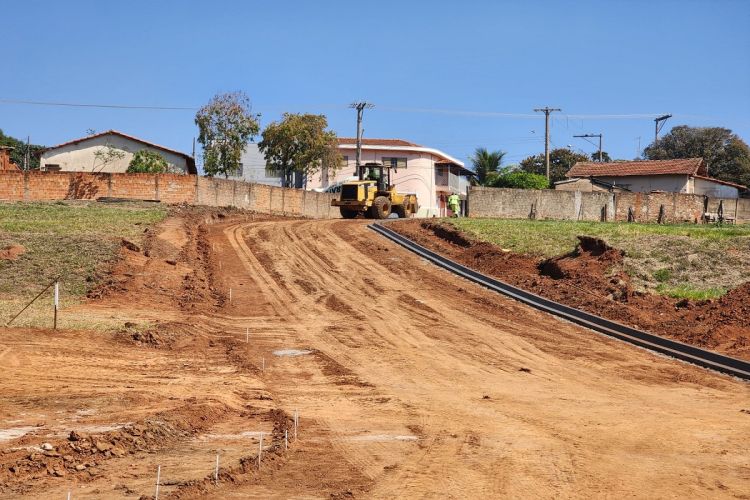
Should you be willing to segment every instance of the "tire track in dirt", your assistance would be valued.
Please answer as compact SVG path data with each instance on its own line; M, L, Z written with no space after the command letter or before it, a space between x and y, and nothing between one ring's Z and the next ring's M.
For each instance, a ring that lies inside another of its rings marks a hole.
M354 446L348 419L368 413L355 400L343 405L339 394L315 392L317 398L329 399L340 410L332 414L318 405L307 409L327 424L334 448L375 481L371 496L453 495L460 496L503 495L511 492L564 497L574 491L599 491L610 480L622 488L623 472L605 460L608 476L575 472L597 468L596 453L583 452L587 438L576 433L576 413L583 426L615 421L618 434L632 437L616 440L625 449L633 436L622 429L631 425L617 418L603 401L612 398L622 404L633 396L653 402L662 398L660 388L650 394L641 384L606 378L602 386L602 369L609 366L619 371L638 364L673 365L667 361L598 338L584 330L492 296L460 280L453 279L386 244L377 243L361 224L336 221L296 221L287 223L265 223L267 239L258 244L278 250L273 264L296 301L300 323L289 328L304 345L311 346L375 384L374 392L387 393L395 405L396 419L410 426L423 421L423 435L405 452L385 458L391 445L375 435L369 449L360 441ZM276 383L285 401L304 400L312 395L302 387L292 388ZM669 409L667 419L680 418L681 408L689 400L680 395ZM333 296L345 305L326 306L325 296ZM378 465L395 461L394 465L377 474ZM672 440L673 449L684 447L688 441ZM721 381L710 390L730 390ZM565 415L564 420L549 418L557 411ZM697 371L697 381L713 377ZM594 406L586 416L584 399ZM675 370L691 372L692 368L676 365ZM635 477L647 477L649 472L641 470ZM690 388L682 387L681 394L692 394ZM492 380L503 379L501 386Z

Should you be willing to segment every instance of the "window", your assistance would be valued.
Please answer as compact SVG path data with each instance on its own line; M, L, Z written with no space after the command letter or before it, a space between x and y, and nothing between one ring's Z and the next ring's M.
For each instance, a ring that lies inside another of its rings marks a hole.
M58 172L62 169L61 168L59 164L46 164L44 170L50 172Z
M387 157L383 157L382 162L385 167L391 167L397 169L403 169L407 168L407 158Z
M235 172L234 175L238 177L242 177L243 175L244 167L243 163L239 163Z

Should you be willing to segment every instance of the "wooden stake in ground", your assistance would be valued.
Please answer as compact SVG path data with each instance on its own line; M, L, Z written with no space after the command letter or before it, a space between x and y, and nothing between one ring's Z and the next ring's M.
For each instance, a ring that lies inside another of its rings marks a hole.
M57 330L57 321L59 302L59 282L56 281L54 285L54 310L53 329Z
M156 485L155 496L155 500L158 500L159 496L160 475L160 472L161 466L159 465L157 469L157 476Z
M250 342L249 341L249 327L246 327L246 343Z
M295 441L297 440L298 420L298 410L295 410L294 417L294 437Z
M285 429L285 436L284 441L285 447L285 451L288 450L288 429Z
M261 430L260 435L259 443L258 464L258 469L262 468L261 467L261 465L263 446L263 433Z
M219 470L219 454L216 455L215 473L214 475L215 483L218 484Z

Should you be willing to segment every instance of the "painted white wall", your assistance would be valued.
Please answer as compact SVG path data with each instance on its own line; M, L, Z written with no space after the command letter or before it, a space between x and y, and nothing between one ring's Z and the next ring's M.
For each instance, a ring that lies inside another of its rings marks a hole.
M105 135L84 139L77 143L67 145L44 152L40 160L40 169L45 171L48 164L59 165L61 171L95 172L112 173L125 173L134 154L139 151L144 149L157 152L167 161L170 171L187 173L187 160L182 156L159 149L152 148L140 142L114 134L105 134ZM98 151L106 151L108 144L124 154L123 158L105 165L94 155Z
M241 157L242 171L241 175L230 175L228 179L241 180L248 182L277 186L282 186L281 176L268 176L266 172L266 161L264 156L259 150L257 143L250 143L246 145Z
M645 192L658 191L686 193L691 194L693 188L688 181L690 176L684 175L656 175L652 176L619 176L615 177L597 176L597 179L620 186L622 186L634 192Z
M722 198L739 198L739 192L738 188L733 187L703 179L694 178L690 180L694 181L694 193L711 197Z

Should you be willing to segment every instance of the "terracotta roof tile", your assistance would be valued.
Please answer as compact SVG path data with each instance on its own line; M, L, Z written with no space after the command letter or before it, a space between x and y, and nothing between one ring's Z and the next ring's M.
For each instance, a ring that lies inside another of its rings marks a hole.
M741 191L747 190L749 187L742 185L710 177L701 175L695 175L694 177L708 181L737 188Z
M689 159L654 160L611 162L578 162L567 172L566 177L579 177L602 176L611 177L645 175L708 175L702 158L691 158Z
M421 147L420 145L407 141L399 139L388 139L366 138L362 138L362 145L375 146L394 146L417 147ZM356 138L338 137L338 144L356 144Z

